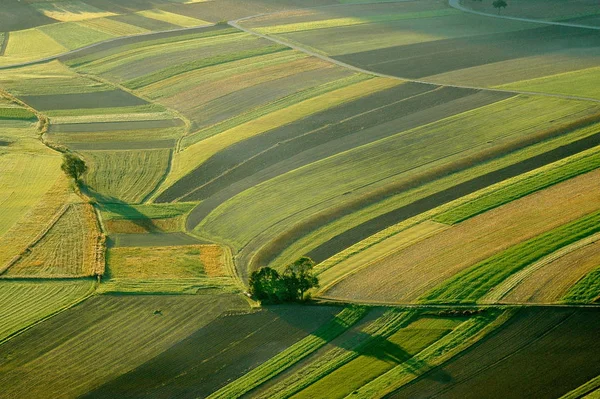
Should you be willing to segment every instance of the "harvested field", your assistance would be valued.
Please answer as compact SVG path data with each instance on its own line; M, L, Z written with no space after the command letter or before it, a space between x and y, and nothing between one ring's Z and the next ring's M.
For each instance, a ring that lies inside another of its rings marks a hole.
M109 242L116 247L138 247L171 246L194 245L203 243L199 239L181 232L175 233L157 233L135 234L117 234L109 236Z
M152 150L122 151L87 151L82 153L89 165L89 169L85 177L87 187L100 196L100 200L104 202L118 202L137 203L142 201L162 180L168 168L171 155L170 149L156 149Z
M307 116L321 112L327 108L398 85L398 82L387 79L370 79L344 87L333 90L280 109L274 110L269 113L239 124L187 147L183 152L176 154L173 163L173 168L165 183L166 187L191 172L199 165L211 156L233 144L301 119ZM174 191L161 197L158 201L162 202L179 197L178 191Z
M148 18L140 14L126 14L124 15L112 16L107 19L139 27L146 30L150 31L154 31L171 30L179 28L179 26L168 22L150 18Z
M587 275L590 272L600 265L600 240L596 241L567 253L530 274L522 280L500 300L501 302L512 303L550 303L559 302L567 293L572 286Z
M104 227L109 235L118 234L130 234L153 233L182 232L184 222L184 217L177 217L173 218L154 219L112 220L104 221Z
M54 277L91 276L104 273L104 263L103 238L99 229L94 211L90 204L70 204L43 237L27 249L23 255L3 275L14 277L20 276L35 277Z
M385 302L412 302L430 289L475 264L512 246L567 223L598 209L600 190L596 187L599 183L600 171L595 171L572 179L467 220L431 237L390 255L379 263L350 276L334 286L324 294L329 297L346 298Z
M4 54L0 59L0 65L7 65L35 60L65 52L66 48L41 31L36 29L28 29L12 32L10 33L8 42L5 49Z
M138 35L148 33L146 29L105 18L99 18L95 19L87 20L79 22L79 24L105 33L110 35L119 36L123 36ZM81 52L78 52L77 56L81 56ZM65 60L70 56L64 56ZM98 50L98 46L93 49Z
M30 106L41 111L59 109L59 110L70 109L87 109L107 107L123 107L145 105L146 101L127 92L119 90L88 93L60 94L50 95L32 95L22 96L21 99Z
M52 38L67 49L72 50L102 41L114 38L115 36L80 24L75 22L67 22L65 23L48 25L38 29Z
M480 176L420 199L408 205L400 207L364 222L335 236L309 252L309 256L318 261L322 261L388 227L424 212L482 189L494 184L530 171L594 147L600 144L600 134L596 134L566 144L505 167L484 174ZM300 231L299 236L307 233Z
M428 317L424 317L416 320L387 337L373 340L362 347L359 351L360 355L351 361L343 365L305 389L292 396L297 399L304 398L343 398L375 378L396 366L405 362L419 352L440 339L464 321L464 319L458 318L451 319Z
M117 396L123 398L162 397L175 397L188 398L205 397L263 363L309 334L331 319L338 309L330 307L275 306L250 314L221 317L163 353L135 369L89 393L85 398L113 398Z
M392 394L391 398L423 398L427 397L454 398L501 398L514 397L557 398L600 374L600 347L596 344L600 323L597 309L555 309L529 308L521 310L493 334L442 365Z
M176 146L176 139L170 139L168 140L135 141L101 142L92 141L86 142L69 142L68 147L73 150L78 151L98 151L121 150L125 151L134 150L171 149Z
M50 128L50 133L72 133L85 132L120 131L154 129L174 127L183 125L183 121L179 119L165 119L161 120L134 121L102 122L79 123L65 124L52 124Z
M110 248L107 260L109 278L134 278L139 279L170 278L217 277L226 277L224 251L218 245L191 245L185 246L169 247L165 246L157 247L128 247Z
M64 2L46 2L46 1L34 3L30 6L32 7L48 17L58 21L77 21L89 19L98 18L114 15L114 13L97 8L87 4L82 1L74 0Z
M194 333L228 310L245 310L249 307L241 297L229 295L162 296L97 296L42 323L4 344L2 351L13 355L0 359L0 365L3 371L0 376L3 386L0 397L5 398L23 397L54 398L58 396L73 397L79 396L143 364ZM57 379L55 372L58 367L66 374Z
M165 143L176 141L185 131L185 126L178 126L180 127L157 129L102 131L70 133L55 133L47 136L50 141L62 144L68 147L72 144L85 146L94 143L98 143L98 147L82 152L115 152L123 154L132 150L139 150L146 149L151 152L173 147L165 147Z
M568 123L596 112L596 107L590 104L551 99L534 99L523 97L515 97L453 116L425 126L391 135L382 139L325 159L277 177L243 192L221 205L201 221L197 228L209 236L229 239L230 243L240 248L252 238L271 227L286 228L334 204L338 207L340 198L350 201L392 183L397 184L399 178L408 179L427 170L450 165L491 151L495 148L511 148L523 140L530 141L530 135L546 127L554 127L558 120ZM517 108L529 117L516 118L514 112ZM393 121L380 127L393 128ZM307 198L303 194L308 190L314 194ZM502 125L497 124L496 120L507 120ZM275 226L285 219L285 225ZM537 110L530 114L524 109ZM562 116L558 116L559 102Z
M431 42L385 48L378 50L365 51L334 57L344 62L381 73L416 79L460 69L469 68L490 63L503 61L536 55L547 54L570 47L569 43L575 40L582 46L596 52L600 45L600 40L594 31L559 26L531 29L524 31L473 36L466 38L439 40Z
M138 12L138 14L148 18L166 22L172 24L182 27L191 27L203 25L209 25L210 23L205 21L166 11L162 10L154 9L153 10L149 10Z
M26 29L56 22L56 21L40 13L28 4L23 2L11 1L9 2L4 2L0 10L0 26L2 26L2 31L8 32Z
M0 311L2 315L2 322L0 326L0 341L42 319L80 300L92 290L92 282L87 280L30 282L24 281L12 281L2 280L0 284Z

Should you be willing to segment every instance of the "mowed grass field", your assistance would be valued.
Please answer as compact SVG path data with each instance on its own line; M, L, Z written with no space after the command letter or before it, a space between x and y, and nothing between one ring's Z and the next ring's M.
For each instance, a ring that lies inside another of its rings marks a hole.
M410 1L390 4L349 5L345 7L327 7L304 12L285 12L243 21L244 26L260 32L278 36L292 43L297 43L350 64L378 72L408 78L421 79L437 83L484 87L509 87L525 91L560 93L597 99L597 94L585 82L585 75L594 73L585 69L597 66L600 46L594 30L545 25L468 14L451 8L446 2L432 1ZM538 11L542 14L571 12L583 16L592 13L592 2L578 2L567 7L560 6L549 12L552 7L535 2L522 1L509 12L519 16L521 8ZM487 4L473 6L494 13L494 9ZM551 47L544 44L547 37L554 37ZM573 47L570 37L579 44ZM566 73L574 76L560 77Z
M414 301L427 291L443 281L487 258L522 242L582 217L598 209L598 199L594 198L598 179L598 172L594 171L548 188L462 222L408 247L391 254L387 257L351 275L329 289L326 295L337 297L355 296L364 300L401 302L406 301ZM483 284L484 280L472 283ZM578 197L582 202L574 203ZM526 256L524 251L520 257Z
M13 354L2 358L2 372L0 376L4 386L0 397L30 396L52 398L59 396L73 397L81 395L124 373L132 370L178 343L210 323L226 311L244 311L248 309L247 302L236 296L218 294L197 296L96 296L44 322L3 344L3 353ZM68 373L58 380L55 373L58 367Z

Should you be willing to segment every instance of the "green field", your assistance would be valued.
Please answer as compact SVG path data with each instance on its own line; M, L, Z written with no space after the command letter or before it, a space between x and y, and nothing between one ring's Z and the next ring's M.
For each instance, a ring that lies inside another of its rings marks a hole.
M448 0L4 0L0 12L0 399L27 398L296 398L561 398L593 398L600 390L600 353L597 341L600 318L600 95L597 82L600 60L598 0L514 0L498 11L488 1ZM296 261L305 255L315 263L306 270Z

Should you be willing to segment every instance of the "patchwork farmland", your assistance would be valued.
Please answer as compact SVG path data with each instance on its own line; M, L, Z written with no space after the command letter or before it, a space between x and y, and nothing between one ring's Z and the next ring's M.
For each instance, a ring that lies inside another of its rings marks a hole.
M600 13L594 0L515 0L508 2L453 0L364 1L344 0L61 0L6 0L0 8L0 366L1 398L428 398L595 398L600 392L600 137Z

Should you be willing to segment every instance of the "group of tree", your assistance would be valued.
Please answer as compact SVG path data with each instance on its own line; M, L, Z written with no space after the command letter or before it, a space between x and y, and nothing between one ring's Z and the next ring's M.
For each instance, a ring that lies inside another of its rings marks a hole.
M281 275L276 269L268 267L264 267L252 273L249 280L250 294L257 299L264 303L300 302L305 300L307 291L314 287L318 287L318 279L313 273L314 262L309 257L302 257L286 267Z

